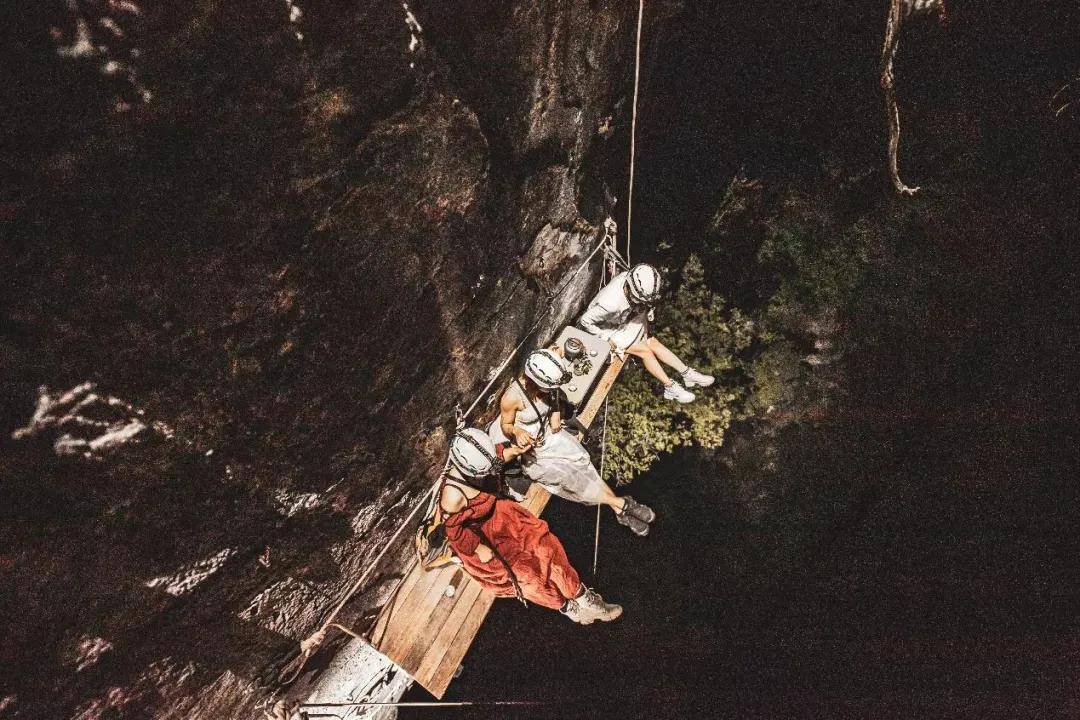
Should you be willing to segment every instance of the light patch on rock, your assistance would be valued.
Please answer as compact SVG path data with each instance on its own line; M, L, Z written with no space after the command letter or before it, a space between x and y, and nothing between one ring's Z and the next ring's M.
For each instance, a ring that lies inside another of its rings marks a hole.
M57 47L56 52L60 57L69 58L81 58L94 55L97 51L90 39L89 24L80 16L76 21L76 36L71 45L61 46Z
M325 505L326 501L320 493L294 493L280 488L275 494L275 505L278 511L287 517L292 517L298 513Z
M102 656L113 649L113 645L103 638L99 637L83 636L80 640L76 652L75 662L76 672L80 672L85 669L97 663Z
M149 588L160 588L171 595L180 596L189 592L210 576L218 571L231 557L237 553L237 549L227 548L212 556L183 567L175 573L156 577L144 583Z
M303 12L294 0L285 0L285 4L287 8L289 17L289 21L292 25L297 26L302 18ZM304 37L302 32L298 29L294 30L295 37L298 41L302 41Z
M110 31L116 38L123 38L125 34L120 26L112 18L104 17L97 22L103 28Z
M299 639L297 635L300 629L314 626L319 619L320 608L324 605L325 597L310 583L288 577L270 585L253 598L247 607L237 614L240 619L253 623L269 631Z
M175 435L172 429L160 420L147 425L142 418L146 412L116 397L96 394L94 383L83 383L64 393L51 394L46 386L39 387L39 395L33 415L27 425L12 432L11 439L18 440L32 438L50 430L64 430L52 445L58 456L81 454L85 457L93 458L132 442L142 440L148 432L170 439Z
M261 709L267 702L273 703L272 697L252 702L261 693L256 683L237 675L231 670L225 670L210 686L200 693L194 706L185 709L174 715L167 715L159 720L220 720L224 718L262 718Z
M351 526L354 534L361 535L367 532L373 527L379 515L379 510L380 502L375 502L365 507L358 512L351 522Z
M109 6L113 9L134 15L141 15L141 10L135 3L128 0L109 0Z
M410 38L408 50L411 53L415 52L422 44L421 38L423 30L407 3L403 1L402 5L405 15L405 21L410 33Z
M131 62L139 56L139 50L130 40L134 26L131 17L141 15L141 10L137 4L128 0L109 0L106 5L105 14L92 25L82 13L77 0L67 0L67 9L75 31L69 43L65 44L65 31L57 27L50 28L50 33L55 43L55 52L59 57L72 60L96 63L98 71L104 76L118 76L126 79L134 96L145 104L154 96L141 82L137 73ZM113 105L117 112L124 112L131 109L131 105L118 95Z
M108 717L127 717L124 707L138 700L152 697L169 699L176 696L183 685L197 670L196 664L192 662L180 664L168 656L151 664L131 685L126 687L112 686L104 694L85 703L71 716L71 720L101 720Z

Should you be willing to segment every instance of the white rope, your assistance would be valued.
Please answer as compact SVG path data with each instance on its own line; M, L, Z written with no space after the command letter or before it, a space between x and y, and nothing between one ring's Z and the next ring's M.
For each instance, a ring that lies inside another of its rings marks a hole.
M601 439L601 451L600 474L602 481L604 481L604 473L606 450L607 418L608 406L608 397L605 397L603 409L604 415L604 422ZM601 510L602 506L598 504L597 509L594 543L594 549L592 573L595 578L597 571L601 516Z
M332 717L342 719L341 715L330 710L340 710L347 711L356 709L390 707L445 708L484 706L529 706L539 704L533 701L407 701L389 702L369 701L310 703L288 702L280 700L272 707L270 712L262 712L268 720L292 720L305 717Z
M601 285L605 286L617 269L617 264L623 261L616 250L609 248L605 255L606 261L601 270ZM602 505L598 504L596 516L594 538L594 548L592 574L595 579L598 567L598 558ZM605 396L603 411L604 415L604 422L601 439L601 446L600 477L604 482L604 473L606 450L608 396Z
M320 629L300 643L300 654L279 672L279 681L287 685L298 676L307 660L321 644L337 615L365 582L385 555L422 509L429 506L429 501L438 490L443 476L449 469L450 463L448 458L442 471L430 489L423 494L418 502L378 554L368 565L357 581L351 586L324 622ZM458 429L464 427L466 419L498 379L509 364L543 322L554 311L554 302L569 286L572 281L592 260L596 255L613 241L614 223L605 223L605 234L601 241L557 290L550 295L547 308L493 374L490 380L466 411L457 415Z
M640 80L640 65L644 4L644 0L639 0L636 40L635 57L634 92L633 97L630 148L629 181L628 190L626 231L627 235L626 246L626 260L629 264L631 256L632 214L635 167L637 114Z

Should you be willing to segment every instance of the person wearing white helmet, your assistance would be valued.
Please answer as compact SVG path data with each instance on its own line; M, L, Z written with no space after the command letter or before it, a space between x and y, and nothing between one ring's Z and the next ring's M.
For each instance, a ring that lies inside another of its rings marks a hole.
M646 536L656 516L650 508L628 496L617 496L600 476L581 442L564 427L557 399L558 387L569 379L570 372L559 348L536 350L527 357L523 375L513 381L500 400L500 416L490 425L489 432L494 442L508 442L531 451L522 455L521 462L525 475L559 497L584 504L609 506L614 512L618 521L640 537Z
M578 321L578 326L590 333L608 341L614 351L620 355L629 354L641 359L646 370L663 384L665 398L682 403L692 402L697 397L686 388L711 386L715 380L712 376L701 373L685 364L669 349L649 333L649 322L652 309L661 298L662 280L656 268L646 264L638 264L628 271L616 275L611 282L599 291ZM664 364L678 372L682 383L666 374Z
M550 531L548 524L535 516L518 503L483 490L483 477L493 475L498 478L502 463L529 449L510 445L496 445L482 429L470 428L458 432L450 443L450 467L440 490L439 504L449 545L468 573L496 596L514 597L560 611L574 621L586 625L596 621L612 621L622 614L622 606L605 602L600 595L583 584L559 540Z

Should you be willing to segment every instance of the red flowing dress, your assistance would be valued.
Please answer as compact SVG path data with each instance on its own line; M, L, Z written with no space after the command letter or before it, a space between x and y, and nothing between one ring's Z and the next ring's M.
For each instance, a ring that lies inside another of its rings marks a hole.
M460 511L446 517L444 523L450 546L470 575L499 597L515 597L515 590L506 566L510 567L526 600L548 608L561 609L566 600L577 596L581 589L581 582L577 572L570 563L561 542L550 532L548 524L512 500L500 499L481 491ZM490 543L494 551L502 555L506 565L496 556L486 563L479 560L475 550L481 542ZM487 539L482 542L480 533Z

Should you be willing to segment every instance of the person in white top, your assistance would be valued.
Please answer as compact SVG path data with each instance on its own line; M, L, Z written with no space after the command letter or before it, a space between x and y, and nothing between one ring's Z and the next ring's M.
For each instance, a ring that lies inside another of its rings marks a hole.
M524 374L514 380L500 399L500 416L489 426L489 435L496 444L509 442L521 448L532 448L521 456L522 470L531 480L540 484L553 494L578 503L606 505L614 511L618 522L640 537L646 536L656 516L651 509L628 496L617 496L603 480L593 465L587 451L578 439L565 428L554 395L569 373L566 362L560 355L561 348L535 350L527 359Z
M614 351L620 355L629 354L641 359L646 370L663 384L665 398L682 403L692 402L696 396L686 388L707 387L713 384L714 378L689 367L656 338L649 334L649 322L652 309L659 300L662 286L659 272L648 264L638 264L628 271L615 276L612 281L598 292L578 321L578 326L590 333L608 341ZM664 364L678 372L682 385L666 373Z

